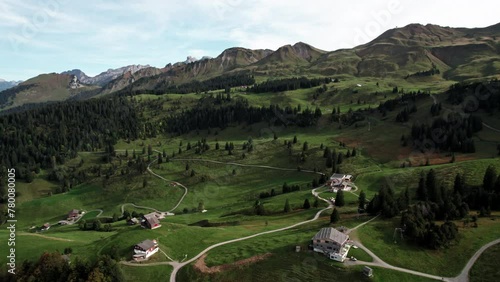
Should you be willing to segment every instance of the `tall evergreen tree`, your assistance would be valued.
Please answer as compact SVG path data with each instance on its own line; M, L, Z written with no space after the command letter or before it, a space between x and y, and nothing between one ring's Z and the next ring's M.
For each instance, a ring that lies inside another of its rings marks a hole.
M429 200L433 202L437 202L437 195L439 194L436 181L436 177L434 169L431 169L427 174L426 182L426 186L428 194Z
M454 193L458 193L459 194L463 197L465 194L465 185L463 177L458 173L455 178L454 182L454 186L453 187Z
M335 200L335 206L342 207L345 205L344 193L343 190L339 189L338 191L337 189L337 194Z
M421 201L427 201L428 199L428 192L425 181L424 173L422 171L419 180L418 187L416 193L417 199Z
M309 209L311 206L309 200L306 198L304 201L303 208L305 209Z
M330 223L337 223L340 219L340 215L337 209L335 208L334 208L330 216Z
M287 213L291 211L291 207L290 206L289 201L287 198L285 204L284 208L284 212Z
M360 193L360 194L358 198L358 207L360 210L364 210L366 205L366 195L364 191L362 190Z
M491 164L486 170L486 171L483 178L483 187L486 191L490 192L494 190L495 182L497 178L496 172L494 167Z

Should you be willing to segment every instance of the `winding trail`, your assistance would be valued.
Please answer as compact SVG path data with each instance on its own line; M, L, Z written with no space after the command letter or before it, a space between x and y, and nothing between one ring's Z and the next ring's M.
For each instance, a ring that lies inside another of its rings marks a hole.
M204 159L195 158L191 158L185 159L176 158L174 159L169 160L172 161L196 161L214 163L216 164L231 165L243 167L250 167L261 168L277 170L284 171L299 171L296 169L282 168L270 166L258 165L243 164L232 162L223 162ZM305 170L301 169L300 172L312 173L322 175L323 173L315 171L309 170Z
M500 244L500 239L497 239L485 245L478 250L468 262L459 275L451 279L450 280L450 281L459 282L465 282L469 280L468 275L470 270L474 264L483 252L490 247L491 247L497 244Z
M22 236L32 236L39 237L51 240L60 241L70 242L74 241L74 240L62 238L46 236L41 234L36 233L32 233L20 232L16 234Z
M493 127L483 122L482 125L487 128L500 133L500 130Z

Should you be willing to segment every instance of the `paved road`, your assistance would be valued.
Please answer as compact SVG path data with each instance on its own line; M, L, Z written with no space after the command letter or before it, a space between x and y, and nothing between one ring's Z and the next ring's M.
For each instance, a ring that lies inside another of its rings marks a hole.
M462 271L458 276L451 279L450 280L450 281L459 282L464 282L469 281L468 276L470 270L474 264L483 252L490 247L497 244L500 244L500 239L497 239L485 245L478 250L469 261L466 265Z
M483 122L483 124L482 122L483 126L488 128L492 130L500 133L500 130L493 127Z

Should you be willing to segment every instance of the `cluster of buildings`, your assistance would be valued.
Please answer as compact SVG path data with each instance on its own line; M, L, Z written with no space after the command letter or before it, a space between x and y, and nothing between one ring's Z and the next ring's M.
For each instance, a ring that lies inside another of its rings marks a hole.
M333 174L327 182L326 185L330 187L330 191L333 192L337 192L339 189L348 191L349 189L350 191L350 185L353 178L353 176L352 175L340 174Z
M161 227L160 221L159 220L164 218L165 217L163 213L155 212L141 216L143 217L139 219L137 218L132 218L127 222L129 225L133 225L140 224L142 227L150 229L155 229Z

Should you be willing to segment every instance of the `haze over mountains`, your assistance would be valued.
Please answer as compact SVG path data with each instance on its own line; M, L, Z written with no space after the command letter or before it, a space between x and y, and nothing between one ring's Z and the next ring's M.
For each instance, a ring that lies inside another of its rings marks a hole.
M23 81L7 81L3 79L0 78L0 91L2 91L13 87L18 85L18 84L22 82Z
M92 90L92 95L107 94L126 89L126 91L153 91L162 85L183 83L195 80L203 80L226 74L246 72L258 77L318 76L355 77L370 77L398 79L432 79L437 81L463 81L479 79L498 78L500 71L500 24L482 28L454 28L431 25L410 24L404 27L388 30L369 43L352 48L333 51L324 51L302 42L283 46L275 51L267 49L254 50L237 47L227 49L215 58L204 57L199 60L190 56L183 62L168 64L161 69L147 65L132 65L104 72L94 77L90 77L78 69L64 72L60 74L52 73L28 80L5 92L0 93L0 108L19 106L29 101L50 101L63 100L82 92ZM72 89L65 83L54 83L54 81L70 81L73 75L85 86L76 90ZM432 69L439 70L438 74L431 77L417 78L414 74L428 71Z

